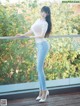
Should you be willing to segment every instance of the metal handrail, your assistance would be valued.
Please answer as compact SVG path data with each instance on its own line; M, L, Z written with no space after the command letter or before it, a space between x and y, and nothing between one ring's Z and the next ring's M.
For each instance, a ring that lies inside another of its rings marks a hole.
M0 41L2 39L19 39L30 38L29 36L3 36L5 37L0 37ZM65 37L63 38L70 37L71 38L76 37L80 37L80 34L76 35L55 35L47 37L49 38L60 38Z

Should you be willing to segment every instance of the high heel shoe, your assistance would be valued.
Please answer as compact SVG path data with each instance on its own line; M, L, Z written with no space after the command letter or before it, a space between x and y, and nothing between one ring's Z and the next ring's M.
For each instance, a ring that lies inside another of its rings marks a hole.
M45 102L48 95L49 95L49 91L47 90L44 100L42 97L39 101L40 102Z
M40 97L41 94L36 98L36 100L40 100L41 99L41 95Z

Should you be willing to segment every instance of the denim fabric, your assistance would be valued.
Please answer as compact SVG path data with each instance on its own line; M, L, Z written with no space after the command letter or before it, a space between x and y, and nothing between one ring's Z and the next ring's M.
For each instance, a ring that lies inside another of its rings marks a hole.
M37 68L36 66L38 74L38 79L40 87L40 90L46 90L47 89L46 86L46 79L44 71L44 63L46 56L47 55L50 48L50 46L48 42L47 41L44 41L36 43L37 51Z

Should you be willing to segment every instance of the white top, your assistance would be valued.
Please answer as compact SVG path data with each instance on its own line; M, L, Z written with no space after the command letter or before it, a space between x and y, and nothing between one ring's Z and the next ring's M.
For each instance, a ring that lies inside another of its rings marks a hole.
M35 36L39 36L40 35L45 36L46 30L47 32L48 25L47 21L43 19L39 19L41 18L37 19L33 25L32 25L30 29L34 34ZM46 41L46 39L44 38L35 38L36 43L44 41Z

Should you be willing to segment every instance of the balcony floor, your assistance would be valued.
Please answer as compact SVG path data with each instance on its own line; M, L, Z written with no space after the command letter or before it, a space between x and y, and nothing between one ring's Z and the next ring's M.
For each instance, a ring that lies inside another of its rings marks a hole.
M35 96L34 98L26 98L14 100L8 100L8 106L80 106L80 92L75 92L77 93L71 93L63 94L49 95L46 102L44 103L39 103L39 102L35 100Z

